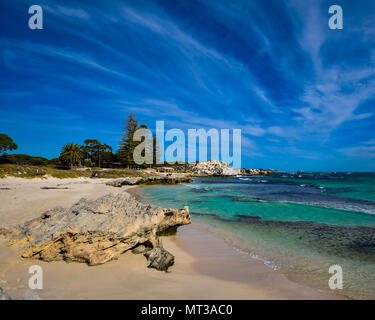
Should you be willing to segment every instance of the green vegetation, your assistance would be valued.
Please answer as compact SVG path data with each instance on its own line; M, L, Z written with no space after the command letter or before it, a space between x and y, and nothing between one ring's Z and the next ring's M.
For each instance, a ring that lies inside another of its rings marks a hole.
M96 166L101 167L103 161L105 161L109 162L113 161L112 147L108 146L110 145L100 143L98 140L94 139L88 139L84 141L84 145L80 147L82 152L83 152L84 158L84 159L88 161L88 165L91 166Z
M73 143L69 143L64 146L61 151L60 156L61 161L70 165L70 167L72 170L74 165L79 165L80 167L82 161L84 157L84 155L79 145Z
M125 166L129 168L139 167L141 168L152 167L156 166L157 159L157 155L160 149L160 146L156 138L156 134L152 136L153 140L149 147L152 148L153 160L153 165L148 164L138 165L134 162L133 153L136 147L143 142L145 138L142 139L142 141L134 141L133 137L135 132L139 129L148 129L146 125L143 124L139 125L136 119L133 114L129 114L128 118L124 126L124 132L123 136L120 141L118 150L116 154L118 160Z
M17 149L18 147L16 143L14 143L13 139L8 136L9 135L4 134L0 134L0 154L6 154L4 153L8 150L12 151Z
M137 119L130 113L124 126L124 134L120 141L119 147L116 153L112 153L112 149L108 144L103 144L96 139L86 139L83 145L75 143L69 143L63 146L59 157L50 160L42 157L37 157L24 154L6 154L6 151L16 150L18 147L8 135L4 134L0 134L0 178L7 176L12 176L25 178L42 177L50 176L60 178L91 177L96 174L100 178L139 177L151 175L142 171L133 169L144 169L148 167L155 168L165 166L156 164L158 151L160 147L155 135L153 135L152 151L153 155L153 165L146 164L142 165L138 165L134 163L133 154L135 147L143 141L133 141L134 132L139 129L147 129L146 125L139 125ZM169 166L174 168L176 172L182 172L186 171L186 164L174 164ZM129 168L124 171L124 167Z
M92 177L94 173L98 173L98 178L110 178L133 177L146 177L150 175L144 172L138 170L128 169L123 170L118 169L110 170L104 170L99 168L79 169L70 170L55 166L39 166L27 165L5 164L0 164L0 178L3 178L7 176L11 176L23 178L46 178L49 176L57 178L75 178L84 177L88 178Z
M120 141L119 148L117 153L120 160L124 164L129 167L134 165L133 152L138 143L133 140L134 133L139 127L138 122L133 115L130 113L126 122L124 126L124 134Z
M45 158L41 157L35 157L23 154L11 154L13 155L5 154L7 155L0 156L0 164L7 164L28 165L57 165L60 163L59 159L53 159L49 160Z

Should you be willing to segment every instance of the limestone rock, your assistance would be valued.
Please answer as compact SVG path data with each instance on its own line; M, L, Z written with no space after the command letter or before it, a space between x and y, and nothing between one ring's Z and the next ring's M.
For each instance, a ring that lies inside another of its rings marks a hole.
M272 173L278 172L277 170L269 169L241 169L240 175L253 176L267 176L272 175Z
M188 207L181 209L164 209L139 202L128 193L114 195L110 194L94 200L82 199L68 209L60 207L45 212L41 217L34 219L7 231L3 234L8 238L8 245L18 245L23 247L20 252L22 257L27 258L40 259L46 261L55 261L64 260L70 262L84 262L90 265L97 265L118 258L120 254L141 244L147 244L153 247L159 244L158 234L169 228L191 223Z
M188 169L191 172L197 175L212 176L234 176L239 174L241 169L237 169L233 168L225 162L223 161L213 160L208 161L194 163L190 163Z
M139 177L129 177L117 179L108 182L105 184L110 186L117 187L121 187L127 185L152 184L174 184L183 183L181 182L190 183L194 181L191 178L184 176L179 177L175 176L167 176L161 175L161 176Z
M143 254L153 249L151 248L153 247L143 245L142 243L141 245L139 245L133 249L132 248L132 253L135 254Z

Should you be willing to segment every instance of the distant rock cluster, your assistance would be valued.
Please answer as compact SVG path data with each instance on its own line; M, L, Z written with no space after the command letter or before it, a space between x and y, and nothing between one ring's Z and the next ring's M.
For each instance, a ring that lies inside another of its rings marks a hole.
M176 174L172 176L158 175L160 176L138 177L128 177L111 180L105 184L110 186L117 187L121 187L127 185L153 184L174 184L183 183L181 182L190 183L194 181L190 178L185 176L176 176Z
M186 171L190 173L195 176L235 176L239 175L252 176L259 176L270 175L275 172L279 172L277 170L269 169L237 169L232 167L224 161L212 160L203 162L189 163L186 169Z
M194 175L213 176L235 176L239 174L240 174L240 169L237 169L233 168L225 162L223 161L214 160L210 160L210 161L191 163L188 166L188 171L194 174Z
M150 262L149 266L161 270L167 271L168 267L174 263L174 256L163 248L159 240L159 234L171 228L191 223L188 207L181 209L166 209L145 204L138 201L128 193L115 195L110 194L94 200L82 199L69 209L59 207L45 212L42 216L10 229L0 229L0 234L8 237L8 245L18 245L22 247L20 253L22 257L52 261L84 262L90 265L98 265L117 258L124 252L139 247L137 253L143 253Z
M240 175L253 176L267 176L272 174L273 173L278 172L277 170L269 169L241 169Z

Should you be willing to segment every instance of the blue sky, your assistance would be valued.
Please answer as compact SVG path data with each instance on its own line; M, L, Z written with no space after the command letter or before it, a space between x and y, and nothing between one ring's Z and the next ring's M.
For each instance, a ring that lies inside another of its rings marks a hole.
M79 143L91 137L117 148L124 122L129 111L154 131L155 120L164 120L167 128L242 129L242 166L272 168L283 170L330 171L375 171L375 1L263 0L240 1L236 0L134 1L14 1L2 0L0 6L0 70L0 132L9 134L19 146L17 152L56 158L63 144L73 141ZM44 11L44 30L28 29L28 7L34 4L40 4ZM328 29L328 8L334 4L341 5L344 12L344 30Z

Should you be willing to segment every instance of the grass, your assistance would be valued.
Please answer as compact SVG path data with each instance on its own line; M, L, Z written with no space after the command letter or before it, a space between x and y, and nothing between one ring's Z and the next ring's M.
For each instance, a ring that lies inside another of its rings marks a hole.
M4 164L0 164L0 178L4 178L8 176L18 177L23 178L46 178L49 176L62 179L67 178L76 178L83 177L90 178L94 172L98 172L98 178L110 178L133 177L146 177L151 175L139 170L127 169L120 170L122 169L105 170L98 168L83 169L77 170L76 169L72 170L57 167L53 166L38 166L26 165Z

